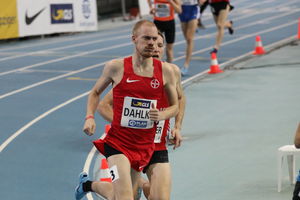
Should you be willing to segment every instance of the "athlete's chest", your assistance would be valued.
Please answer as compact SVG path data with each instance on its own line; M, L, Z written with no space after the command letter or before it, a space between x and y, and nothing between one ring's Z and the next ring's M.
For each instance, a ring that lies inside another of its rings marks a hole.
M160 89L163 85L162 81L160 78L160 77L155 76L155 75L151 77L145 77L139 76L135 74L128 74L127 76L123 77L122 85L125 92L125 90L131 93L143 93L147 94L150 92L155 92Z

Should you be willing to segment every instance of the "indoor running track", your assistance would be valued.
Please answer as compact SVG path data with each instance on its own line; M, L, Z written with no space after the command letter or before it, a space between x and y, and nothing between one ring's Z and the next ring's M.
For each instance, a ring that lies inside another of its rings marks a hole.
M106 123L101 117L96 117L97 125L97 134L91 137L86 136L82 131L88 92L91 88L101 73L104 63L111 59L130 55L134 47L130 40L131 24L110 29L91 33L83 33L50 38L25 40L13 42L1 43L0 50L0 115L1 119L0 124L1 129L0 136L0 199L15 200L25 199L36 200L45 200L62 199L69 200L74 198L74 188L78 182L78 175L83 169L92 172L94 154L89 154L92 148L92 141L100 136ZM255 45L255 36L260 34L264 46L292 36L296 34L300 12L300 5L299 0L282 1L278 0L267 0L263 1L255 0L233 0L232 4L236 7L229 15L229 19L234 21L235 33L232 37L226 32L221 49L218 55L218 62L222 63L253 50ZM186 79L209 68L210 64L209 52L214 44L216 29L208 7L202 20L207 29L196 32L193 59L191 63L189 76L182 78ZM176 42L174 48L175 64L182 67L184 59L185 42L177 19ZM173 188L173 191L177 191L181 188ZM97 198L90 195L89 199ZM173 154L175 161L177 154Z

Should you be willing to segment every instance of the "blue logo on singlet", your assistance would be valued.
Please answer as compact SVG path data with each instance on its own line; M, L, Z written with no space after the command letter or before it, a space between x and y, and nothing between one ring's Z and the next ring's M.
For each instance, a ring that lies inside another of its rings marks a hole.
M147 126L147 121L133 120L129 120L128 125L130 127L142 128L146 128Z
M151 101L136 99L132 99L131 105L132 107L145 108L150 108L151 104Z

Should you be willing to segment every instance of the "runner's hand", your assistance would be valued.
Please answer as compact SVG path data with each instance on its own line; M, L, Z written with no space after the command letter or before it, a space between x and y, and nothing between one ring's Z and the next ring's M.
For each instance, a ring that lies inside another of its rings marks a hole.
M161 119L160 116L160 112L152 102L151 106L151 110L150 108L149 114L150 120L155 121L159 121Z
M175 128L173 128L171 132L171 134L173 138L171 141L174 145L173 149L175 150L177 148L181 146L181 144L182 140L183 140L179 129Z
M91 136L95 133L96 125L95 120L91 118L89 120L88 118L85 122L83 130L87 135Z
M156 13L156 9L155 8L151 8L150 10L150 14L154 15Z

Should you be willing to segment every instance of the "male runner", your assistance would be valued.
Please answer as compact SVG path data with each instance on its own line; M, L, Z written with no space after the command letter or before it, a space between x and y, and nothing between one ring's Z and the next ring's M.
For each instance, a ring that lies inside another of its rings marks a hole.
M132 181L136 176L148 163L154 150L154 139L156 127L154 122L170 118L176 115L178 111L175 80L171 66L152 58L155 43L158 36L158 32L156 27L151 21L143 20L136 23L133 29L132 40L135 46L135 50L132 56L124 59L118 59L110 61L105 65L102 74L89 94L87 106L86 119L83 130L88 135L93 135L96 127L94 116L95 111L99 102L100 95L110 83L113 87L113 111L114 115L111 129L104 140L98 140L94 142L97 149L107 158L109 166L113 168L112 172L115 178L113 181L113 199L133 199ZM164 90L168 95L169 107L163 111L159 111L156 107L159 103L163 96ZM76 199L82 198L85 194L81 192L83 189L82 183L76 190ZM87 178L87 174L82 174L80 182L84 182ZM88 191L92 187L91 182L85 186Z
M147 198L152 199L170 199L171 183L171 170L169 162L167 147L166 148L169 126L169 120L161 120L157 126L156 134L155 139L155 150L153 155L148 166L143 170L147 175L150 182L144 181L139 185L143 187L144 194ZM175 118L175 125L171 133L174 138L175 144L174 149L180 146L182 139L180 132L185 106L185 97L181 85L181 74L179 69L176 65L172 64L176 79L176 88L178 97L179 105L179 111ZM99 113L110 123L113 117L112 108L113 104L112 99L112 92L110 91L103 99L99 104L98 109ZM160 36L157 40L157 49L152 57L162 58L164 50L164 42L163 35L160 34ZM160 109L163 109L169 105L166 98L165 99L160 106Z

